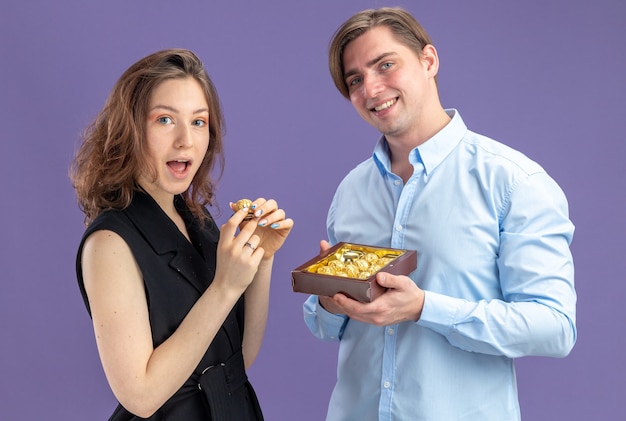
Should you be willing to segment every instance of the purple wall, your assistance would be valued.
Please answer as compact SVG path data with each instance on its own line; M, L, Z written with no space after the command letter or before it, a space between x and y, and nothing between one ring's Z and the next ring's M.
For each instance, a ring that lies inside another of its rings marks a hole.
M319 0L312 2L268 0L243 2L179 1L2 1L0 20L0 179L7 190L0 207L0 420L99 420L108 417L115 404L100 367L90 322L77 289L74 270L75 251L84 226L66 173L81 131L100 108L111 86L127 66L146 54L167 47L185 47L196 51L205 63L222 97L227 123L227 167L217 195L222 208L238 197L275 197L297 223L275 266L268 331L262 351L250 373L268 420L318 421L323 419L335 372L336 345L315 340L303 324L301 305L306 296L291 292L289 271L318 252L318 241L325 236L325 215L336 184L349 169L370 154L377 136L334 89L327 70L326 47L335 28L356 10L386 4L380 1ZM441 56L440 89L444 106L458 108L470 128L515 147L541 163L561 185L569 199L572 218L577 228L573 248L577 272L579 342L566 359L524 358L518 361L520 396L524 420L556 420L621 419L626 388L624 316L625 277L626 197L622 174L626 148L619 132L626 113L626 48L626 4L621 0L500 2L496 1L446 2L400 0L392 2L410 9L430 32Z

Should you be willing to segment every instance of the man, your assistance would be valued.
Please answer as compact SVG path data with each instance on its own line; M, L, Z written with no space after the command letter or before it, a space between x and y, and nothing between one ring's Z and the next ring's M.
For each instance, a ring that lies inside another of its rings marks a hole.
M312 333L323 340L339 340L338 377L329 405L327 420L466 420L493 421L520 420L520 415L513 358L531 355L561 357L568 355L576 340L574 270L569 246L574 233L564 193L537 163L504 145L468 130L456 109L443 110L439 99L436 79L439 63L437 52L425 31L409 13L396 7L358 12L337 30L329 48L330 70L337 88L349 100L362 118L383 133L371 157L352 170L339 185L328 213L327 226L330 243L321 241L322 250L340 241L418 251L418 268L408 276L377 273L376 281L389 290L371 303L360 303L340 293L332 297L311 296L304 304L305 321Z

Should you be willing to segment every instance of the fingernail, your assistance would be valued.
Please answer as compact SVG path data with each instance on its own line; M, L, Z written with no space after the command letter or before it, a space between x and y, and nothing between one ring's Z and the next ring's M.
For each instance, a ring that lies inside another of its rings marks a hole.
M252 204L251 208L252 210L256 209L257 204L256 206L256 204Z
M278 223L274 223L270 225L270 228L278 228L279 226L279 224Z
M258 225L262 227L266 225L267 224L267 220L264 219L264 220L259 221Z
M255 216L257 217L262 216L260 215L264 212L260 209L255 212ZM253 210L254 208L254 204L252 208Z

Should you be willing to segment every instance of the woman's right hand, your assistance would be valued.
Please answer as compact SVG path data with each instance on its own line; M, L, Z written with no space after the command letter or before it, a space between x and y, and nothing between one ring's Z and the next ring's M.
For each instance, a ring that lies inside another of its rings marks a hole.
M253 280L264 254L263 248L259 247L260 238L254 234L257 224L247 224L241 225L248 212L247 208L236 211L221 228L220 238L217 249L216 274L213 282L225 288L234 289L240 296Z

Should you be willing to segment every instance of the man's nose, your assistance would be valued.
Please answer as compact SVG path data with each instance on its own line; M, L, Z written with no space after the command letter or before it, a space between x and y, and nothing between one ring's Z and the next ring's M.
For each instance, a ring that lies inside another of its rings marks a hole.
M377 96L383 89L383 85L381 79L375 75L368 75L364 77L362 86L363 88L363 93L366 98L372 98Z

